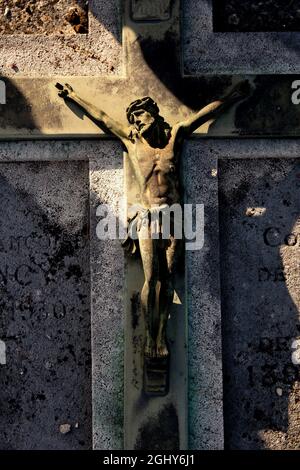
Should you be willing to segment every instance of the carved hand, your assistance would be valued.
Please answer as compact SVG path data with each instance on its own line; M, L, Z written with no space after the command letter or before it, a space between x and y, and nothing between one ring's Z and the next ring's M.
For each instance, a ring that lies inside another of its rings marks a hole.
M68 84L67 83L63 86L62 84L58 83L56 83L56 87L59 91L58 95L62 98L64 98L71 97L75 95L73 88Z

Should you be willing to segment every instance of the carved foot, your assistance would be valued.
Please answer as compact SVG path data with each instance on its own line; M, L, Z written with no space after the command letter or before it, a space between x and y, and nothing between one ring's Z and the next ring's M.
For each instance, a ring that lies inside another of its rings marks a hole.
M166 341L164 338L158 338L157 340L156 353L157 357L161 358L166 357L169 355L169 352Z

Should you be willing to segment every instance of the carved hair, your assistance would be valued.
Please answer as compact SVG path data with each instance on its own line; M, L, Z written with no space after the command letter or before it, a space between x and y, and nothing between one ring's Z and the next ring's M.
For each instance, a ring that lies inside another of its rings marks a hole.
M144 98L136 100L130 104L126 111L127 117L128 120L130 124L134 124L134 120L132 114L134 112L142 109L148 112L154 116L156 116L159 114L159 110L158 106L151 97L144 97Z

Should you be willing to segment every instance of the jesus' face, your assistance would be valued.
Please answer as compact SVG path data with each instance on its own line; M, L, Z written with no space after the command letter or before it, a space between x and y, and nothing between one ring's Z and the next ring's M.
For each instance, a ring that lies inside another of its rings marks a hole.
M151 128L155 122L155 116L154 116L149 112L145 110L141 109L132 112L133 119L133 123L138 132L142 135L148 132Z

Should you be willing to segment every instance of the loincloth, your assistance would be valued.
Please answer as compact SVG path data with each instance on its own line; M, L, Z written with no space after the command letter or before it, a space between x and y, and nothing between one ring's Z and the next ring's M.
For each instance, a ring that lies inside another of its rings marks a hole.
M163 248L169 243L171 238L174 237L174 213L169 211L169 207L166 203L165 205L157 206L149 208L140 207L128 221L127 234L126 238L122 241L122 246L128 253L133 255L138 253L139 249L139 238L146 238L144 239L152 238L160 241ZM170 223L167 232L164 230L163 221L165 216L170 217Z

